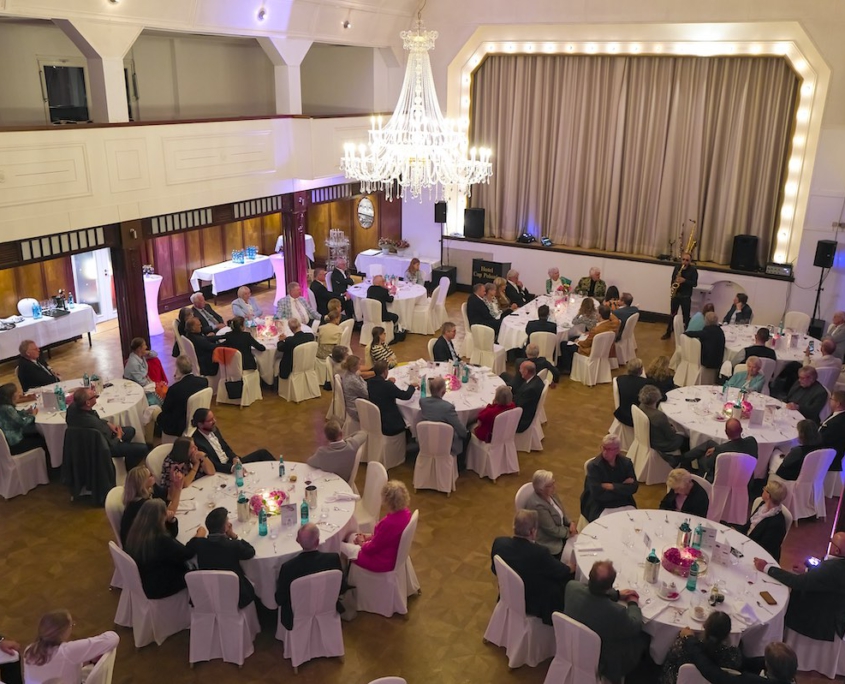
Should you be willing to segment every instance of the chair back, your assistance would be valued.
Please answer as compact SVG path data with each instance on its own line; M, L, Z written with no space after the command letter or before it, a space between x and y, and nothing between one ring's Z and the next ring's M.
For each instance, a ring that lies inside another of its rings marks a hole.
M676 349L680 348L682 337L683 339L684 327L684 322L682 313L681 313L680 309L673 319L673 331L675 338Z
M10 448L3 432L0 429L0 481L8 482L11 479L12 473L15 469L15 465L12 459Z
M305 297L312 310L317 311L316 298L313 291L310 287L304 288ZM307 321L302 321L303 325L307 323Z
M708 499L712 499L712 484L705 479L705 478L695 474L691 474L691 479L701 486L703 490L707 493ZM668 491L668 484L667 489Z
M693 366L700 366L701 352L701 343L699 339L693 338L686 335L682 335L681 346L681 352L682 360Z
M172 331L173 331L175 343L176 343L180 354L185 355L185 350L182 337L179 331L179 322L177 316L171 323Z
M63 443L63 451L62 480L70 486L72 499L80 495L87 489L91 493L93 502L97 505L103 506L109 491L116 486L116 472L110 448L104 436L96 429L88 428L68 427L65 432Z
M136 563L132 557L127 553L117 546L114 542L109 541L109 550L113 560L114 565L117 569L123 583L123 591L128 591L140 597L145 596L143 589L139 572Z
M817 369L818 382L827 390L829 394L834 390L841 372L841 367L830 367L828 368L819 368Z
M363 322L375 325L382 325L382 305L380 301L367 298L361 300L361 306L363 318Z
M529 344L537 344L540 356L545 358L551 362L557 357L556 351L558 347L558 339L556 334L549 332L538 331L533 333L529 336Z
M778 363L773 359L763 357L759 357L761 365L761 374L763 374L765 378L765 388L770 383L774 375Z
M434 346L438 338L431 338L427 344L428 355L430 361L434 361Z
M316 355L318 348L318 343L313 341L298 345L294 348L292 374L314 371L316 366Z
M242 354L239 350L235 350L234 354L229 354L227 364L220 364L219 378L223 381L237 381L243 379L243 361Z
M472 334L468 320L467 309L467 303L465 302L461 304L461 312L465 335L464 336L463 348L462 355L467 357L471 356L473 348L473 341Z
M374 403L362 398L357 398L355 402L358 411L360 424L363 430L369 435L373 434L378 435L382 435L381 418L380 410Z
M368 684L407 684L407 680L403 678L396 676L385 676L372 681Z
M186 573L185 578L194 614L237 615L238 611L239 587L239 578L233 571L216 571L196 570Z
M437 305L440 306L445 305L445 302L448 295L451 284L450 278L443 276L439 282L438 288L439 288L437 300Z
M617 377L614 377L612 381L613 400L614 404L614 410L619 408L620 404L620 398L617 380Z
M186 434L193 434L194 429L191 423L193 416L197 409L202 408L210 409L213 395L213 391L211 387L207 387L189 396L187 401L186 416Z
M828 471L836 453L835 449L818 449L809 453L805 458L796 481L799 483L810 483L814 484L823 482L824 477Z
M361 502L365 510L372 514L375 519L378 519L378 515L381 507L381 492L388 479L387 471L382 464L374 461L368 463L366 473L364 491Z
M194 375L201 376L198 360L195 348L191 340L184 336L179 336L181 341L179 345L182 350L182 353L190 359L192 366L192 371Z
M503 444L514 440L519 421L522 415L523 410L520 406L503 412L495 417L491 437L491 444Z
M517 573L506 564L498 554L493 558L499 588L500 600L505 607L519 615L525 616L526 612L524 583Z
M434 458L452 458L451 453L452 440L454 435L454 430L452 426L445 423L429 421L422 421L417 424L417 437L420 449L420 455L425 455Z
M615 340L615 332L609 331L596 335L593 339L590 354L590 359L599 359L609 357L610 352Z
M651 449L650 438L650 422L646 414L636 405L632 405L631 410L633 421L635 440L645 449Z
M578 682L582 681L586 684L591 684L598 681L598 668L601 649L601 638L590 628L557 611L551 616L555 634L556 650L555 658L563 657L573 667L570 671L573 677L564 681Z
M118 546L122 546L120 540L120 526L123 513L125 508L123 502L124 490L124 486L116 486L110 490L105 499L105 512L110 525L112 528Z
M735 490L747 487L756 466L756 459L747 454L732 452L726 452L719 455L716 462L713 487L727 487Z
M342 332L339 344L346 347L347 349L351 349L351 340L355 322L354 319L349 319L339 324Z
M300 577L292 582L290 588L291 607L295 622L328 613L333 614L337 611L336 607L343 576L342 570L335 569L320 572Z
M116 649L112 649L102 655L85 679L85 684L111 684L113 678L113 674L116 658Z
M409 557L412 544L418 524L419 510L414 511L408 524L401 534L394 570L402 570Z
M677 681L676 679L677 684L708 684L709 681L699 671L693 663L686 663L681 666L678 672Z
M485 325L476 324L471 327L471 332L474 350L488 352L492 354L494 350L494 344L495 334L493 329Z
M371 344L362 344L364 351L364 367L368 368L372 368L374 363L372 358L371 349Z
M629 317L625 323L620 339L623 342L628 342L634 338L635 329L640 317L640 313L635 313Z
M362 459L367 447L366 441L356 450L356 455L350 477L347 483L352 488L355 493L357 493L357 488L355 483L360 465Z
M741 372L747 372L747 364L743 363L739 364L737 364L733 369L733 374L735 374ZM727 373L723 373L724 375L728 375Z
M440 295L440 286L434 288L427 302L428 311L433 312L437 305L438 300Z
M332 401L332 412L335 417L342 425L346 419L346 404L340 375L334 375Z
M170 453L172 449L172 443L160 445L149 452L146 457L146 465L148 469L155 478L157 483L161 485L163 472L163 463L165 459Z
M804 312L796 311L790 311L785 314L783 322L784 328L807 335L809 329L810 321L810 316Z
M517 512L525 508L528 500L534 492L533 483L529 482L520 487L516 494L514 499L515 511Z

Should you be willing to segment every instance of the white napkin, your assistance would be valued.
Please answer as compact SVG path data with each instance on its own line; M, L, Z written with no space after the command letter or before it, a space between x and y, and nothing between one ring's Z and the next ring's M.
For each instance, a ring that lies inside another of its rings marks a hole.
M748 603L744 603L736 602L734 605L734 616L747 626L751 626L760 621L754 610Z
M338 492L330 496L325 499L326 503L343 502L352 501L356 501L360 500L360 496L356 494L352 493Z
M641 605L641 611L643 618L649 621L653 620L670 605L664 602L652 600L652 602L647 605Z
M196 510L196 503L192 500L188 500L186 501L180 500L177 510L179 512L185 512L192 511Z
M585 544L577 546L577 551L582 552L599 552L603 551L603 547L599 544L595 543L593 544Z

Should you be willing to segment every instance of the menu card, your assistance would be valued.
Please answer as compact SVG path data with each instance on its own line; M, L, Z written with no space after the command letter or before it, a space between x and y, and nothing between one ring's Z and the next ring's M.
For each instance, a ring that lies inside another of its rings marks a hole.
M725 543L715 542L714 545L711 560L723 565L730 565L730 557L731 547L730 543Z
M297 511L298 508L296 504L283 504L279 507L282 526L294 526L298 523Z

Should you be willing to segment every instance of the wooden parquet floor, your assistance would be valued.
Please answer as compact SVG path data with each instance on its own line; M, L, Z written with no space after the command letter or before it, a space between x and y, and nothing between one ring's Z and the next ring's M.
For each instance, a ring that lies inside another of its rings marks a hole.
M544 451L520 455L521 474L501 477L496 484L465 472L451 497L427 490L412 495L412 506L421 510L412 556L424 592L410 601L409 616L389 619L363 613L343 626L346 661L320 659L302 666L296 680L304 684L330 682L364 683L387 674L401 675L413 683L435 681L445 684L509 681L530 684L544 681L547 665L509 671L503 650L482 643L482 636L497 597L496 581L490 570L490 545L495 536L511 534L514 492L540 467L553 470L567 512L577 518L584 461L598 452L598 443L611 422L612 396L610 385L588 388L565 379L548 396ZM242 670L218 660L188 668L188 631L170 638L160 647L134 648L130 630L112 625L119 594L108 589L113 567L106 546L112 535L103 511L84 501L71 502L65 489L55 482L9 501L0 501L0 632L27 644L33 638L40 614L62 606L73 612L78 637L116 628L121 638L114 678L115 683L274 682L293 679L292 669L282 656L282 644L275 640L272 616L263 616L264 628ZM320 442L330 394L298 405L286 403L266 388L263 400L244 410L229 406L213 406L223 433L241 454L263 446L292 460L305 460ZM106 379L122 375L117 329L114 323L101 326L90 349L83 340L54 350L51 363L67 379L95 370ZM809 555L824 553L830 524L810 522L789 533L784 556L785 568ZM674 344L659 340L664 326L642 323L637 330L640 354L646 362L660 354L670 354ZM412 335L394 348L402 361L426 357L426 337ZM153 338L152 344L172 377L170 322L175 314L162 315L166 335ZM664 490L662 486L641 487L636 498L641 507L656 506ZM460 322L460 306L467 295L455 294L446 302L453 321ZM391 477L412 483L412 468L408 463L391 471ZM14 382L12 363L0 367L0 382ZM258 289L258 301L268 309L272 306L272 292ZM224 298L215 306L226 317L231 311ZM802 674L801 683L827 681ZM361 467L359 489L366 475ZM654 681L653 674L640 681Z

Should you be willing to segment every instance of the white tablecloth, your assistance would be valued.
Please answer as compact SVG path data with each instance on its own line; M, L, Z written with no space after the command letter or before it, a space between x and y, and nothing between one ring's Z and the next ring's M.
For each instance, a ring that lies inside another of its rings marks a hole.
M502 320L498 341L505 349L521 348L527 343L526 326L530 320L538 320L537 308L544 303L550 307L550 318L556 321L558 328L558 342L567 339L572 320L577 315L584 297L576 295L571 295L568 304L556 306L553 298L546 295L540 295Z
M725 423L716 419L724 405L721 388L714 386L688 386L667 393L667 401L661 403L660 408L680 430L689 435L691 448L708 440L721 444L728 440L724 430ZM759 426L750 426L748 419L742 419L743 436L752 436L758 441L758 458L754 477L763 479L774 448L779 445L785 453L797 443L797 423L804 418L800 412L786 409L784 403L774 398L752 392L747 400L755 407L766 407L763 424ZM730 400L735 400L737 389L732 388L728 395ZM686 399L696 399L700 402L690 402Z
M410 285L399 283L393 302L388 304L387 310L398 315L400 324L408 330L412 326L414 308L424 300L427 295L425 287L421 285ZM368 289L372 283L368 280L348 288L347 292L352 298L356 320L363 320L363 311L360 300L366 298Z
M351 490L347 483L336 475L313 469L305 464L286 461L287 475L296 474L299 480L295 483L278 478L278 465L275 461L247 464L244 490L248 497L261 491L283 490L288 494L291 502L297 505L297 524L282 529L280 516L272 516L268 519L269 535L262 538L258 535L257 516L251 514L249 523L237 522L237 490L233 475L218 474L201 478L182 492L181 501L188 505L195 504L195 510L177 513L180 531L178 539L185 544L194 535L198 525L203 525L206 516L214 507L225 506L236 533L255 547L257 553L253 559L241 562L244 572L255 587L257 596L266 607L276 609L275 590L280 566L302 551L295 538L299 527L299 507L304 498L305 482L309 481L317 487L318 500L316 509L311 511L310 520L320 527L321 551L339 552L342 539L357 528L353 515L355 505L353 501L327 502L327 498L339 493L350 495Z
M315 258L315 243L312 236L307 234L304 236L305 240L305 253L312 262ZM275 247L275 252L283 252L284 244L284 235L279 235Z
M149 408L144 389L136 383L122 378L112 380L113 385L104 389L94 408L100 417L114 424L134 427L136 432L133 442L144 444L143 420L145 411ZM63 461L63 447L66 428L65 412L47 412L41 409L36 416L35 424L38 430L44 437L49 449L52 467L60 467ZM82 378L61 382L62 387L67 393L83 385ZM42 391L52 392L55 385L33 390L36 394Z
M477 379L477 388L473 391L465 384L456 391L447 391L443 398L454 405L461 421L467 425L476 420L480 410L493 401L497 387L505 383L486 367L470 367L471 375ZM421 377L432 377L452 373L452 365L445 363L431 364L427 362L414 362L391 370L389 376L396 378L396 386L403 390L408 387L409 374L412 368L418 368ZM420 393L418 389L410 400L396 401L401 412L412 432L416 435L416 425L421 419L419 404Z
M697 596L704 600L705 611L710 609L706 599L714 581L718 581L726 600L717 609L730 613L732 620L731 642L737 645L741 639L743 653L747 656L762 656L767 643L782 640L785 610L790 593L784 585L756 571L753 565L754 556L775 562L761 547L738 532L717 523L681 513L653 510L641 510L607 515L588 525L577 538L575 552L579 575L585 577L596 560L611 559L617 572L616 589L633 588L640 594L644 620L644 631L651 635L650 653L656 663L662 664L681 627L689 627L698 632L702 632L702 624L692 619L691 599L693 594L685 589L686 580L673 575L661 567L657 586L644 582L644 562L652 547L660 557L664 549L676 545L677 529L683 520L689 518L693 529L700 523L717 530L716 542L729 543L745 555L733 565L710 564L707 572L699 578ZM674 603L660 599L656 591L663 581L675 583L681 595ZM759 621L748 627L735 615L747 602ZM761 591L768 591L778 603L768 607L759 596ZM643 540L647 532L652 546L647 548Z
M200 268L193 271L190 279L194 291L200 291L200 281L210 281L212 285L212 291L215 295L225 291L235 289L243 285L268 280L274 276L274 271L272 263L267 256L259 254L254 260L246 259L244 264L235 264L231 260L221 263Z
M251 328L250 331L259 343L266 347L265 351L251 350L256 360L257 367L261 380L270 386L278 375L278 371L281 355L277 353L278 333L288 336L292 334L286 321L275 320L277 335L258 335L255 328ZM225 327L217 332L217 336L223 336L232 329ZM307 333L314 332L310 326L302 325L301 330Z
M724 360L729 361L735 365L744 355L744 349L755 344L754 337L760 326L748 325L726 325L722 327L725 337L725 347ZM779 341L778 345L774 349L777 359L775 372L773 377L777 377L787 363L794 361L804 363L804 351L807 347L810 340L814 340L816 359L820 353L820 340L804 335L796 335L797 343L794 347L789 347L789 336L787 335Z
M51 344L87 334L96 332L96 318L93 308L86 304L77 304L71 309L69 314L56 318L46 316L40 319L25 318L23 322L17 323L14 329L0 332L0 359L8 359L19 355L19 346L21 342L28 339L34 341L40 348Z
M383 275L393 275L402 278L410 265L413 254L401 255L380 253L376 254L368 254L363 252L358 254L355 260L355 267L359 272L368 276L370 265L381 265L383 269ZM440 266L440 260L420 258L420 269L426 282L431 281L432 270Z

